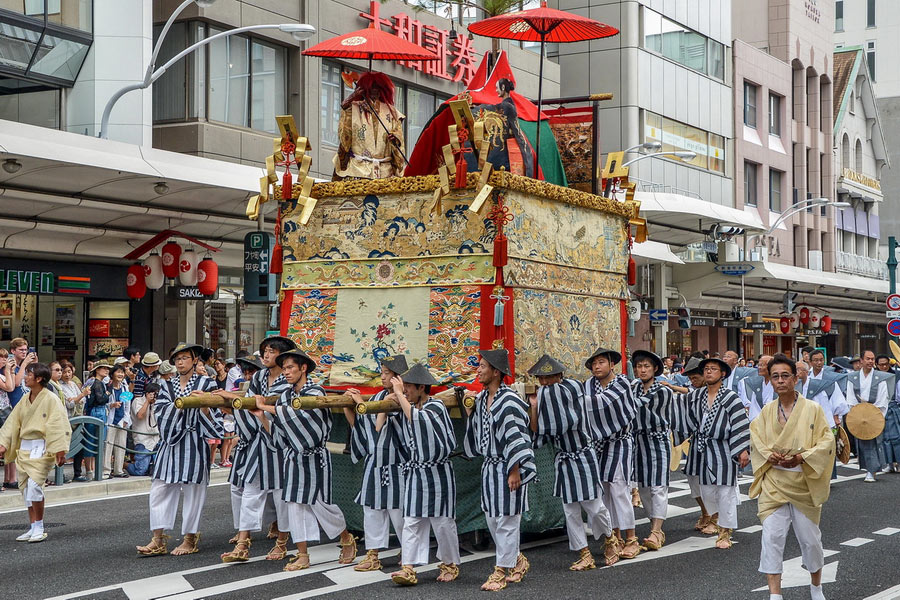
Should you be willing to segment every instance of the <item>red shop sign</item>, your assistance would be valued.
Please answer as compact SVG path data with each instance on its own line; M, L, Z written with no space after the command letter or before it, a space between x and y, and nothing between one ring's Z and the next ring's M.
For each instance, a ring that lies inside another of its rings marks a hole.
M402 12L389 18L380 17L380 0L371 0L369 13L361 12L360 17L374 23L376 27L387 26L387 30L400 38L422 47L438 55L441 60L423 61L399 61L400 65L436 77L456 82L461 82L467 85L474 75L478 66L478 59L473 43L462 30L452 42L449 31L425 24Z
M110 321L105 319L91 319L89 322L89 337L110 337Z

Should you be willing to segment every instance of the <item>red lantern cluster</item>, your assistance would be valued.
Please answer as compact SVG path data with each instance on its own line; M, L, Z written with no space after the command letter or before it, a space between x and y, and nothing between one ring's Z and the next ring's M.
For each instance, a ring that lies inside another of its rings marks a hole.
M153 290L162 288L166 279L178 279L182 286L196 286L204 296L215 296L218 285L218 265L207 255L201 262L196 251L190 248L183 252L181 246L172 239L163 246L160 255L155 250L141 263L135 263L128 268L126 279L126 286L129 299L139 299L144 297L148 289Z
M779 321L780 331L785 334L790 334L802 326L814 329L820 329L824 333L828 333L832 326L832 318L821 310L812 308L808 306L801 306L791 314L782 316Z

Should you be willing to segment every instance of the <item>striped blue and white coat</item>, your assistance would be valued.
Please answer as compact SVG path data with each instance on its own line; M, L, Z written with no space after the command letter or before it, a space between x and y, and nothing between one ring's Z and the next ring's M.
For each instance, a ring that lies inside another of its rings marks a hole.
M456 447L456 440L452 423L445 405L440 399L430 398L419 408L412 406L409 419L403 412L390 414L383 428L391 427L399 434L401 446L406 449L401 468L404 474L404 492L403 511L404 517L455 517L456 499L456 482L450 455Z
M630 425L637 414L641 404L633 393L628 379L622 375L616 375L605 388L598 379L591 377L583 383L586 411L592 439L598 454L601 481L614 482L617 469L621 465L626 481L633 481L633 436Z
M702 485L723 485L732 486L736 484L739 468L738 460L741 453L749 450L750 434L748 418L740 397L733 391L721 386L711 406L708 403L708 388L704 386L691 392L681 399L680 414L676 421L675 443L679 444L689 437L693 437L684 471L686 475L698 476Z
M487 406L488 390L484 390L477 396L474 409L468 418L464 443L465 456L473 457L484 456L482 467L482 489L481 500L482 510L490 517L517 515L528 510L527 493L528 483L537 476L531 437L528 404L506 385L501 384L489 408ZM508 475L517 464L522 485L515 491L510 491L508 484Z
M153 478L169 483L208 483L211 462L210 447L206 439L220 439L225 435L219 409L211 409L208 416L200 409L177 409L174 403L175 399L189 395L195 391L211 392L218 389L214 379L194 374L182 388L178 375L164 383L153 406L160 436L153 474Z
M237 487L244 487L245 483L253 482L257 477L260 489L273 490L282 488L282 474L284 458L283 451L274 443L271 433L266 430L258 418L246 410L234 410L235 432L238 437L232 456L233 465L229 477L229 482ZM260 396L280 395L291 387L282 374L278 375L273 382L269 385L269 368L264 368L253 374L245 396ZM267 413L262 414L271 423L272 417Z
M282 448L284 453L282 499L287 502L311 505L319 501L331 504L332 472L331 458L326 446L332 427L332 414L330 409L300 410L294 409L291 402L295 392L290 387L282 393L276 405L272 431L274 443ZM321 387L307 381L295 394L303 396L313 396L326 395Z
M632 424L634 438L635 474L634 482L640 487L669 486L670 472L669 468L671 453L670 430L674 417L675 406L673 390L654 381L647 390L639 379L632 382L634 395L639 401L641 406Z
M401 463L405 462L408 454L403 446L401 429L396 421L386 421L380 432L376 430L377 415L356 415L351 435L350 454L352 462L364 461L361 490L354 501L360 505L377 510L400 509L403 505L403 478L401 470ZM372 401L382 401L390 392L383 390L373 396Z
M534 447L538 448L549 442L558 450L555 457L555 479L553 495L560 498L565 504L590 500L600 497L599 461L589 433L585 411L583 389L579 381L565 379L559 383L539 387L537 391L537 414Z

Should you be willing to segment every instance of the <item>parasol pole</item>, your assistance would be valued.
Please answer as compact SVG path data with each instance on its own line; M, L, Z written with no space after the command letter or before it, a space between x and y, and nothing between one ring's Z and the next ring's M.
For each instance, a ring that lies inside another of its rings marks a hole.
M541 33L539 70L539 83L537 107L537 127L535 145L535 163L533 173L533 178L538 179L540 166L539 164L540 148L541 118L542 94L543 79L544 53L545 34Z
M372 113L376 118L384 130L388 135L389 141L392 145L396 145L391 141L391 133L383 122L374 107L370 102L364 95L363 98ZM397 148L406 163L409 164L409 162L401 147L397 146Z
M372 72L372 65L373 59L371 53L369 56L368 72Z

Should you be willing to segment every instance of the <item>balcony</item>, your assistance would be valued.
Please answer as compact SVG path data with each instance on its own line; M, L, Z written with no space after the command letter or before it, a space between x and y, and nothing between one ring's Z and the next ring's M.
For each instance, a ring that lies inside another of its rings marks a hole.
M888 271L885 261L845 252L836 251L836 271L848 273L877 279L888 280Z

